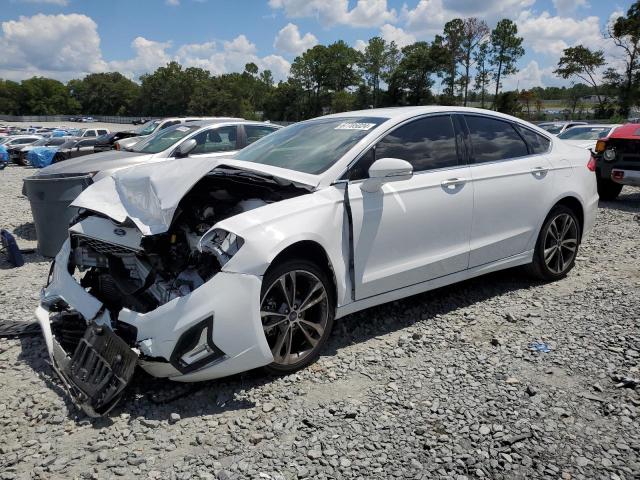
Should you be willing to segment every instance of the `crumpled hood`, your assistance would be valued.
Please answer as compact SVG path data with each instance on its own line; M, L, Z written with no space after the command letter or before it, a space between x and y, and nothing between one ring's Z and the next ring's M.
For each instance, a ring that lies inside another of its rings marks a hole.
M41 170L37 175L66 174L82 174L104 170L132 166L149 159L152 155L125 151L107 151L79 157L53 164Z
M596 140L562 140L565 142L569 144L580 148L589 149L594 149L596 144Z
M130 219L144 235L154 235L168 231L179 202L199 180L216 167L220 165L228 166L269 175L275 178L311 189L315 188L319 182L315 176L276 167L217 157L188 157L165 162L144 164L118 171L95 183L85 190L72 202L72 206L83 208L106 215L120 223Z

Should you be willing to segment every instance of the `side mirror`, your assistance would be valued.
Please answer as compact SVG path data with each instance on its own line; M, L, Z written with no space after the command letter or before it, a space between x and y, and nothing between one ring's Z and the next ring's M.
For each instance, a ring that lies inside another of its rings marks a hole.
M176 151L175 156L177 158L187 157L192 150L196 149L197 143L195 139L189 139L179 145Z
M372 192L379 190L384 183L396 181L407 180L412 178L413 168L411 164L405 160L394 158L382 158L374 162L368 170L369 178L364 181L361 188L365 191Z

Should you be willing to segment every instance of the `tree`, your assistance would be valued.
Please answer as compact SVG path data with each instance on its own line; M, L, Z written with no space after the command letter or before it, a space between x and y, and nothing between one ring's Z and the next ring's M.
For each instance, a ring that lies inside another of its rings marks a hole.
M346 44L343 40L339 40L326 47L326 53L322 59L327 62L326 69L326 81L324 85L336 92L341 91L349 87L357 85L361 78L357 68L359 60L359 53L353 48Z
M20 94L21 86L16 82L5 80L0 80L0 113L11 115L17 115L21 113L20 106Z
M455 103L455 89L457 77L457 66L462 57L462 46L464 31L464 21L458 18L455 18L444 24L444 33L442 37L442 44L446 53L446 72L444 82L446 86L444 92L445 97L449 97L448 103Z
M495 68L493 76L496 83L495 92L494 104L497 108L497 97L500 90L501 80L505 76L517 73L517 62L524 54L524 50L522 47L523 38L517 36L518 31L517 26L514 22L508 19L501 19L491 34L490 41L491 45L490 49L489 60L490 64Z
M558 66L554 73L562 78L567 79L574 77L580 78L593 88L598 100L598 103L601 109L604 101L600 93L599 83L597 80L597 73L598 69L605 65L604 54L602 50L593 51L586 47L580 45L575 47L570 47L563 50L563 54L558 63ZM575 111L575 105L572 113Z
M80 103L82 111L86 113L102 115L115 115L119 112L126 114L135 114L135 106L139 92L139 85L117 72L90 74L80 80L71 80L67 85L70 95Z
M19 102L20 114L43 115L50 115L74 113L80 111L80 104L70 96L69 92L64 84L56 80L42 77L32 77L34 78L22 81L20 87L20 97Z
M402 57L397 67L393 72L390 78L390 89L397 105L404 103L403 99L406 93L408 103L412 105L421 105L427 103L431 98L430 87L434 84L431 76L434 72L434 62L430 45L426 42L420 41L413 44L406 46L402 49Z
M396 66L399 60L399 52L395 42L387 42L380 37L373 37L369 41L364 51L360 56L359 65L363 72L363 75L367 83L372 88L373 107L377 107L380 103L380 80L387 80L390 74Z
M487 87L490 81L489 58L489 52L490 46L488 42L482 42L474 54L474 61L476 64L476 74L474 88L479 91L481 100L481 108L485 108L485 98L487 94Z
M517 92L513 91L508 91L497 95L494 101L497 111L503 113L511 115L517 115L521 113L521 106L518 100L518 96Z
M527 118L531 119L531 104L535 99L535 93L531 90L522 90L519 94L519 99L521 103L525 106L527 113Z
M624 62L625 66L623 75L616 75L615 72L608 72L607 77L610 83L619 90L620 104L619 110L621 115L628 116L631 107L637 100L637 91L640 49L640 1L636 1L628 10L626 16L618 17L608 29L608 37L612 39L615 45L624 52Z
M292 64L290 73L291 79L303 88L307 95L307 107L305 116L315 116L321 112L320 97L321 89L327 84L329 72L327 57L327 47L322 45L317 45L307 50L302 55L295 58Z
M463 105L467 107L468 89L470 81L470 70L475 60L474 54L478 48L486 38L489 32L489 28L485 22L474 17L466 18L463 22L463 28L461 46L461 60L464 71L461 82L463 93Z

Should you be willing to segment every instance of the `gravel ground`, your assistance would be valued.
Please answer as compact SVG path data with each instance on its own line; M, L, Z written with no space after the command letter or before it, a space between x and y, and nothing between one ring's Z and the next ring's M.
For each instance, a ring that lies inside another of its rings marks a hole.
M640 254L638 248L640 225L640 189L625 188L617 202L601 203L596 228L582 247L575 270L563 281L549 284L532 283L518 271L503 272L361 312L338 321L325 354L312 367L283 379L252 372L221 381L185 386L138 375L134 387L109 418L93 420L82 415L67 400L49 366L43 342L39 337L0 340L0 478L160 478L164 479L433 478L522 478L631 479L640 477L640 389L630 379L639 379ZM28 255L26 266L13 270L0 260L0 319L30 320L49 263L36 255ZM10 166L0 174L0 225L14 232L24 247L34 243L28 203L20 194L21 181L30 171ZM551 347L548 353L530 351L531 342L544 341Z

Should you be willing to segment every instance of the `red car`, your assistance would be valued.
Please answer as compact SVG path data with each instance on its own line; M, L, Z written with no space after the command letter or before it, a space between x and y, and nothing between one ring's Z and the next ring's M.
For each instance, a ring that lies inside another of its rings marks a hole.
M640 186L640 124L634 123L628 123L617 128L606 138L598 141L595 146L596 168L598 191L600 198L604 200L613 200L618 196L624 185Z

